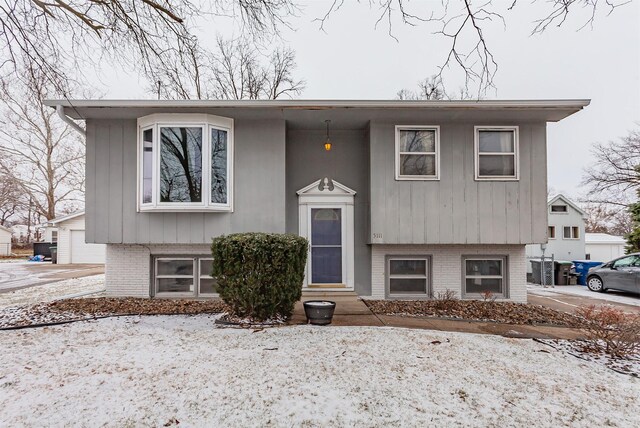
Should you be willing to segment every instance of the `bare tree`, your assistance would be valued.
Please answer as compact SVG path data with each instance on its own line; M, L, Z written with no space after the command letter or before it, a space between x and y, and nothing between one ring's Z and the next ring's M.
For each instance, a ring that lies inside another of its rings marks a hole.
M584 172L583 184L588 185L590 196L588 201L626 207L640 185L640 130L633 130L626 136L610 142L597 144L593 147L592 152L596 160Z
M14 178L0 171L0 225L5 226L9 220L18 214L24 203L22 195L23 195L18 184Z
M633 222L630 214L627 208L600 203L589 203L583 206L585 212L587 216L585 220L585 228L587 233L605 233L620 236L625 236L631 232L633 228Z
M159 96L170 99L275 99L287 96L291 97L299 94L304 87L304 81L294 78L293 74L295 67L295 53L289 48L276 48L269 54L262 54L249 39L243 38L232 40L226 40L218 37L215 51L207 52L194 43L178 53L174 60L168 63L157 63L154 75L157 76L159 86ZM150 91L155 92L157 87L151 86Z
M29 67L19 74L0 81L0 97L3 101L0 119L0 172L15 184L26 198L30 198L29 209L33 206L34 215L52 220L65 205L81 203L84 189L84 145L75 131L55 117L55 111L40 102L48 96L46 72L34 67Z
M393 31L393 23L399 21L406 25L414 26L423 25L432 30L434 34L448 40L449 48L444 54L436 75L439 79L452 68L460 70L464 75L466 89L481 95L494 86L494 79L498 69L498 62L490 47L490 42L485 35L485 30L496 23L506 28L505 13L519 6L520 0L512 0L508 3L500 2L464 0L443 0L439 2L411 2L407 0L370 0L360 2L378 10L375 26L386 25L389 35L395 38ZM611 14L616 8L630 2L630 0L551 0L544 2L540 1L542 12L540 16L533 18L531 35L541 34L553 27L563 27L571 15L575 15L577 10L588 10L588 16L577 25L578 29L592 26L599 16ZM345 0L334 0L324 15L316 19L322 31L331 16L343 6Z
M242 23L244 31L258 37L264 34L277 32L280 25L287 25L286 19L297 11L293 0L215 0L211 2L192 0L175 1L167 0L119 0L101 1L91 0L53 1L33 0L0 0L0 47L4 59L0 66L0 76L5 77L21 70L27 64L39 71L45 80L53 84L60 93L66 93L69 74L62 70L68 70L84 61L96 65L106 60L130 66L148 75L156 61L169 61L180 51L187 49L198 41L188 29L195 27L192 21L203 16L234 16Z
M445 89L441 76L437 75L433 75L433 76L426 78L418 83L418 90L414 91L409 89L403 89L397 92L396 97L400 100L443 100L447 99L451 100L456 99L475 99L482 98L479 96L474 96L469 93L468 88L461 87L458 92L452 94L448 94Z

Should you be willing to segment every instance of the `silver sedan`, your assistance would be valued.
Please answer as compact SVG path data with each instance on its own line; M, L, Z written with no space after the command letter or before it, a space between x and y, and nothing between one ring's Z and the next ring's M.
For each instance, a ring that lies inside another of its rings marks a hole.
M609 289L614 289L636 293L640 293L640 253L634 253L616 259L599 266L589 269L587 280L587 286L589 290L596 292L603 292Z

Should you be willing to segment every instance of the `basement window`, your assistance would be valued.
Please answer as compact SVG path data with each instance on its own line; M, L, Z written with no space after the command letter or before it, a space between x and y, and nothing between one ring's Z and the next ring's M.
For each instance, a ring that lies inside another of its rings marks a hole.
M388 257L387 263L388 281L388 296L406 298L410 296L424 296L428 295L429 283L429 257L394 257Z
M153 295L159 297L217 297L216 281L212 275L212 259L208 256L158 256L153 259Z
M201 114L154 114L139 119L138 168L139 197L138 203L139 211L232 211L233 179L233 120L216 116Z
M488 256L484 257L474 256L463 257L463 261L464 297L478 298L488 293L496 297L507 298L506 283L506 268L507 256Z

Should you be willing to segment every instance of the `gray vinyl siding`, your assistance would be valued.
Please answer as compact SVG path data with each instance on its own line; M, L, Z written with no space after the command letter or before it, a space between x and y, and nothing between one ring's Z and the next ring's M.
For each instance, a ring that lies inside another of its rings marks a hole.
M331 130L331 139L333 146L330 152L325 151L324 144L326 137L325 130L287 130L286 175L287 232L298 234L298 202L297 191L319 179L327 177L335 180L357 192L354 199L354 237L355 291L361 295L371 295L371 250L368 241L369 196L368 143L368 129L360 130Z
M395 122L370 122L370 164L371 220L369 242L385 244L524 244L545 242L547 222L546 209L547 186L546 177L546 123L515 123L511 122L469 123ZM440 125L440 181L395 181L395 125L421 125ZM516 181L476 181L474 169L474 125L519 125L519 157L520 179ZM382 234L382 238L373 238L373 234Z
M209 243L212 237L229 233L250 231L285 232L285 120L253 120L241 119L235 121L234 162L234 212L176 213L136 212L137 182L137 120L87 120L86 207L86 240L90 243L129 244L198 244Z

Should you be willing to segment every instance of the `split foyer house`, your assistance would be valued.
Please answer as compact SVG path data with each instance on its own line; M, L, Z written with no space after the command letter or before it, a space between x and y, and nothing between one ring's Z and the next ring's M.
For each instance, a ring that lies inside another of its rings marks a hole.
M547 239L546 123L563 119L589 105L586 100L525 101L136 101L79 100L46 102L64 116L85 120L87 148L86 177L86 242L106 245L106 288L110 296L215 297L215 281L211 276L209 243L216 235L253 231L301 234L309 239L310 244L304 289L353 290L365 298L425 298L451 288L461 298L477 298L487 291L500 298L526 302L526 245L544 243Z

